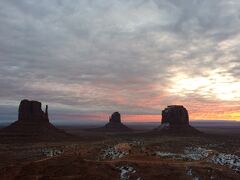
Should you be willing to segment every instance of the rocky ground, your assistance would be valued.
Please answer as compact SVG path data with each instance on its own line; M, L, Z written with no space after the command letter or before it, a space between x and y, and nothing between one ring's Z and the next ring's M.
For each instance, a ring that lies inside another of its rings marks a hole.
M117 179L124 180L133 179L137 180L150 179L195 179L240 179L240 139L236 136L231 138L222 136L208 135L190 137L164 136L129 133L131 134L112 134L108 135L96 134L96 141L93 135L78 140L73 142L50 142L15 144L0 144L0 179L91 179Z

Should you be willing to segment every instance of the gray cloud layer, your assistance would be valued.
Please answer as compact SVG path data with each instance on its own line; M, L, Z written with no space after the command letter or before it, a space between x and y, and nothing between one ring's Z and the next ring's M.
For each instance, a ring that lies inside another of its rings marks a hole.
M124 0L103 1L97 0L66 1L60 0L44 0L40 1L30 0L1 0L0 5L0 96L2 105L13 105L23 98L36 99L52 104L56 108L74 109L81 112L110 112L115 109L129 113L147 113L154 114L159 113L161 108L167 104L178 102L188 103L190 98L193 106L200 103L209 103L227 100L233 104L240 100L239 84L240 72L240 2L236 0L143 0L136 0L132 1ZM229 84L234 84L234 96L223 99L219 98L218 90L210 89L196 89L173 91L175 82L182 75L188 78L203 77L208 79L210 83L214 82L218 85Z

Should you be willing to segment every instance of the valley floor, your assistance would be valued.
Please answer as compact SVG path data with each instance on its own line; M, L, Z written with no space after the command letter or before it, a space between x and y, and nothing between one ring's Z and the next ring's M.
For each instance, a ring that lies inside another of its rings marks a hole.
M0 179L71 179L107 179L119 179L123 180L132 179L138 180L179 179L192 179L196 180L205 179L240 179L240 141L239 136L211 135L203 134L205 135L190 137L166 136L162 136L155 134L139 132L124 134L84 132L83 130L79 135L79 140L64 142L13 143L7 144L2 143L0 146Z

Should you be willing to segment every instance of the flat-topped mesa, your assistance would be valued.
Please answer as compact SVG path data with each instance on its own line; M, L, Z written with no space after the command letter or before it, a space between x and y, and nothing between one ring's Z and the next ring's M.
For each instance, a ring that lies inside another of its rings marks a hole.
M121 116L119 112L114 112L109 118L109 122L112 123L121 123Z
M162 111L162 120L161 125L154 129L155 132L165 135L169 135L186 136L201 135L202 133L193 127L189 125L189 117L187 109L184 106L180 105L173 105L169 106Z
M35 101L30 101L25 99L20 102L18 116L18 120L21 121L30 121L45 122L49 122L48 113L48 106L46 106L46 108L45 112L43 112L41 106L41 102Z
M162 111L162 124L169 124L170 127L181 126L189 126L189 117L187 109L184 106L180 105L173 105L169 106Z

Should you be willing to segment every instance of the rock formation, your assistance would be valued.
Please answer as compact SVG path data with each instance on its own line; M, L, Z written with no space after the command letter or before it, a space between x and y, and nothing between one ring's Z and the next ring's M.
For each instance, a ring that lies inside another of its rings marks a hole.
M40 121L49 122L48 113L48 105L46 105L46 107L45 112L42 111L41 106L41 102L36 101L22 100L19 107L19 111L18 120L21 121L29 121L27 122L34 121Z
M162 124L167 123L172 127L175 126L189 126L189 117L188 112L185 107L184 107L181 105L172 105L170 106L169 106L162 111Z
M194 128L189 125L189 117L187 109L183 106L181 105L170 105L162 111L162 120L161 124L158 128L154 129L163 132L171 133L176 134L181 134L185 135L190 134L199 134L200 132Z
M69 139L71 136L63 131L63 130L58 129L49 122L48 111L48 107L46 104L45 112L43 112L41 106L41 102L35 101L30 101L25 99L20 102L18 114L18 120L13 123L7 127L0 131L0 136L1 140L3 139L11 141L11 140L24 141L45 141Z
M121 123L121 116L119 112L114 112L109 118L109 122L112 123Z
M109 123L107 123L104 127L100 128L100 130L107 131L120 132L129 131L130 129L121 122L121 116L119 112L114 112L109 118Z

